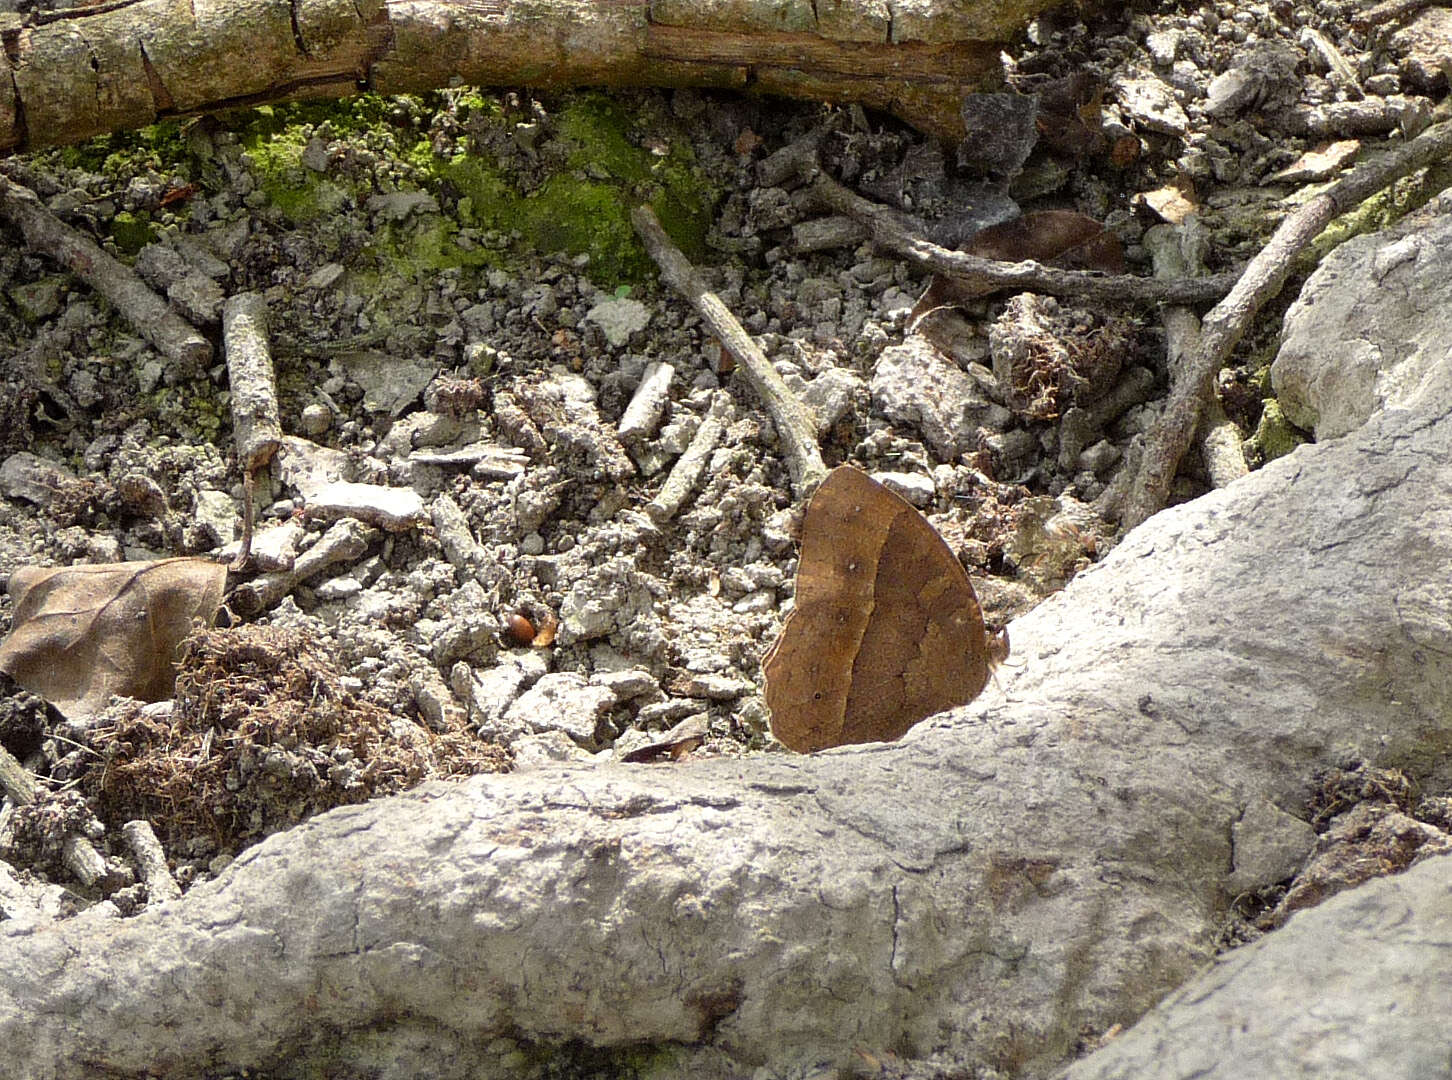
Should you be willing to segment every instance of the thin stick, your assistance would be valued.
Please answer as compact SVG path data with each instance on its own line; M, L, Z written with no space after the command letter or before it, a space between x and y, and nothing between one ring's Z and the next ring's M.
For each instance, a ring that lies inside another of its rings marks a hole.
M131 270L49 212L32 191L0 175L0 214L20 228L29 247L54 259L107 299L130 325L165 356L181 365L188 376L200 372L212 360L212 347L205 337L178 315Z
M289 570L266 574L237 586L232 595L231 607L244 618L249 618L275 605L299 583L331 566L360 559L377 532L354 518L343 518L330 526L317 543L301 554Z
M223 329L235 438L242 470L252 473L267 465L283 443L274 371L268 343L267 308L262 296L253 291L228 297L223 309Z
M76 833L66 837L62 847L62 862L75 878L88 888L108 877L108 868L104 859L87 838ZM0 745L0 787L16 807L30 806L38 799L39 789L30 772L4 747Z
M1164 506L1171 482L1212 392L1216 372L1263 305L1276 295L1289 276L1295 259L1332 220L1401 177L1445 157L1452 148L1452 120L1431 127L1411 142L1359 167L1285 219L1230 292L1204 319L1200 343L1186 366L1185 377L1174 386L1162 416L1149 433L1142 463L1124 515L1126 531L1142 522Z
M1431 4L1431 0L1383 0L1385 1L1351 16L1352 27L1362 30L1386 30L1389 24L1403 19L1408 15L1415 13Z
M147 889L148 900L154 902L175 899L182 895L180 887L168 869L164 851L149 822L142 818L124 823L121 828L121 833L135 857L140 876Z
M1213 488L1224 487L1248 473L1239 431L1226 416L1217 395L1211 395L1195 437ZM1199 253L1208 245L1207 230L1197 219L1192 217L1180 226L1158 225L1147 231L1144 241L1151 254L1156 276L1164 278L1190 276L1204 272ZM1166 336L1166 356L1172 388L1185 376L1187 365L1200 342L1200 321L1192 309L1180 306L1166 306L1160 313Z
M249 292L229 297L223 308L223 336L229 375L234 435L244 476L244 510L242 543L231 569L237 572L244 568L250 555L255 515L255 479L257 471L266 467L283 443L274 369L269 350L266 302L260 294Z
M238 552L228 568L233 572L238 573L245 569L250 559L255 525L255 474L251 471L246 471L243 476L244 508L242 534Z
M671 241L648 205L633 209L631 219L649 254L660 268L662 278L690 302L740 366L742 372L770 414L782 444L784 457L797 495L800 499L827 474L817 443L816 422L810 411L788 388L770 362L717 295L710 291L686 258Z
M721 391L716 391L707 414L685 452L677 460L658 494L645 508L645 513L657 527L662 526L678 511L703 474L715 449L726 430L726 418L730 411L730 396Z

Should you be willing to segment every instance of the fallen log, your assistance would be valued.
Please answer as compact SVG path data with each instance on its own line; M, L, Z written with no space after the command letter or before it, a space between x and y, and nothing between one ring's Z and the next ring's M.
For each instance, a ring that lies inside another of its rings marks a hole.
M278 4L255 0L126 0L116 3L8 16L7 49L0 53L0 150L29 150L180 117L294 99L349 96L365 89L391 95L458 85L556 87L580 85L718 87L873 106L939 135L962 137L961 99L999 68L998 49L1049 1L1003 6L908 0L852 0L820 7L805 0L655 0L361 0L357 3Z

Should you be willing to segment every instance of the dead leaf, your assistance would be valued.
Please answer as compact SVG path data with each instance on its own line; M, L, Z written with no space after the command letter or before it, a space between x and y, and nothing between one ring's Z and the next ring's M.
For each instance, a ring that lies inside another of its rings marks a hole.
M1163 220L1172 224L1180 224L1191 214L1197 212L1198 206L1193 186L1185 185L1169 185L1142 194L1136 198L1154 212Z
M1106 140L1100 128L1104 87L1089 73L1081 71L1039 86L1040 108L1037 120L1039 139L1053 152L1078 159L1101 151Z
M763 139L747 126L738 136L734 144L735 151L741 156L750 156L762 143Z
M705 714L694 714L679 722L668 731L658 736L651 741L624 754L620 760L635 763L648 761L668 753L673 760L679 760L698 747L709 732Z
M1109 156L1110 162L1117 168L1127 168L1140 157L1142 148L1139 139L1133 135L1124 135L1112 140Z
M226 574L226 565L196 558L171 559L54 568L22 567L11 574L8 589L14 603L13 627L0 646L0 669L71 717L96 713L114 693L154 702L172 697L176 649L191 630L194 619L211 620L220 605Z
M1118 237L1093 218L1069 210L1051 210L1027 214L1016 219L979 230L963 247L964 252L982 258L1012 263L1029 260L1060 269L1095 270L1117 275L1124 272L1123 249ZM908 317L911 324L936 308L956 306L999 291L999 286L973 283L936 274Z
M538 621L538 629L530 644L536 648L543 648L548 647L554 643L559 627L559 619L550 611L546 610Z
M1030 260L1060 268L1095 270L1116 274L1124 271L1123 251L1118 238L1095 219L1074 211L1051 210L1027 214L1017 219L980 230L965 245L965 252L979 257L1011 262Z

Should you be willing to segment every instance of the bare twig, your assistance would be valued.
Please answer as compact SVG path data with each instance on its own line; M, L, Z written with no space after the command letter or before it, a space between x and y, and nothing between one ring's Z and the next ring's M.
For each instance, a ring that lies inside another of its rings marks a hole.
M691 303L734 358L773 419L783 448L783 453L797 496L801 497L827 474L817 443L816 421L805 405L791 392L760 348L756 345L719 297L707 288L703 280L663 230L651 209L645 205L632 211L632 221L648 252L660 268L662 278Z
M32 776L19 761L2 746L0 746L0 790L17 806L28 806L35 800L37 790L35 782Z
M168 869L164 851L149 822L142 818L124 823L120 832L134 854L140 877L147 889L148 900L158 902L181 897L181 889Z
M283 443L273 367L269 349L266 302L260 294L248 291L228 298L223 307L223 331L231 396L231 405L240 466L248 473L266 466Z
M891 210L861 197L822 173L814 180L811 191L820 207L850 217L867 228L874 242L926 270L973 286L1070 296L1093 302L1145 305L1159 303L1190 304L1212 301L1224 296L1237 279L1235 273L1168 281L1049 268L1031 261L1010 264L944 248L916 236Z
M1350 101L1339 101L1291 108L1279 117L1280 126L1289 134L1311 137L1331 137L1340 138L1377 135L1399 130L1406 136L1412 136L1427 125L1431 112L1424 100L1398 95L1386 98L1377 97Z
M730 398L723 392L718 392L712 401L709 411L686 450L676 462L658 494L645 508L645 513L656 526L660 526L674 516L699 481L726 428L726 417L730 410Z
M820 149L824 141L843 122L842 112L833 112L824 121L800 138L776 151L760 162L756 168L757 181L764 187L776 187L794 179L799 182L812 179L818 170Z
M1375 160L1362 165L1284 220L1229 294L1204 318L1200 343L1186 367L1184 378L1175 385L1161 417L1149 433L1143 461L1123 519L1127 529L1134 527L1164 506L1171 482L1199 422L1203 406L1212 393L1215 374L1262 306L1278 293L1291 272L1294 259L1335 218L1398 179L1447 155L1452 148L1452 120L1428 128L1421 136Z
M330 526L317 543L299 556L290 570L267 574L238 586L231 596L231 606L241 617L248 618L276 604L299 583L329 567L342 563L352 562L362 557L376 532L356 519L344 518Z
M109 870L104 859L86 837L74 833L67 836L62 847L62 861L68 871L88 889L109 877ZM0 787L16 807L30 806L38 797L38 787L30 772L4 747L0 745Z
M860 244L868 235L867 230L855 220L844 215L834 215L808 220L793 226L791 248L794 253L803 254Z
M107 299L130 325L165 356L181 365L189 376L201 371L212 359L212 347L205 337L178 315L131 270L49 212L32 191L0 175L0 214L20 228L30 249L50 256Z
M655 433L669 401L669 387L674 374L674 365L653 360L646 365L640 383L621 417L617 430L622 441L647 438Z
M256 473L267 466L283 443L274 371L268 344L266 302L260 294L249 292L230 297L223 306L223 336L228 368L232 410L239 462L244 474L244 512L242 545L231 567L237 571L244 567L250 554L255 511L254 502Z
M1195 435L1212 487L1223 487L1248 473L1239 430L1226 416L1217 395L1211 395ZM1193 216L1180 226L1164 225L1152 227L1145 235L1145 245L1150 250L1157 277L1191 276L1203 272L1202 253L1208 242L1205 227ZM1166 355L1172 390L1185 376L1186 368L1200 341L1200 321L1192 309L1180 306L1167 306L1160 312L1166 335Z
M1352 15L1351 22L1354 27L1361 30L1370 30L1385 29L1391 24L1402 20L1407 16L1415 13L1426 7L1431 6L1432 0L1383 0L1385 1Z
M242 534L237 554L230 564L229 569L233 572L240 572L246 568L250 560L255 524L255 501L256 497L255 484L255 474L251 471L245 471L243 478L244 506Z
M1353 98L1360 99L1365 96L1355 69L1330 39L1320 31L1310 25L1302 28L1300 36L1300 42L1318 54L1328 67L1333 84L1344 90Z

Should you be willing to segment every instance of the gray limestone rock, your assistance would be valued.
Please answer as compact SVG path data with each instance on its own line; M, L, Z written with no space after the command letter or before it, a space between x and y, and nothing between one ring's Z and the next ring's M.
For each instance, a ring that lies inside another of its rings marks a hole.
M1354 238L1336 249L1317 268L1285 315L1282 344L1271 369L1272 384L1288 420L1314 432L1319 439L1333 438L1357 429L1378 409L1407 402L1444 365L1452 345L1452 276L1445 265L1452 236L1452 218L1438 218L1429 223L1421 217L1394 229Z
M1228 955L1163 1002L1130 1031L1063 1073L1060 1080L1243 1080L1248 1077L1275 1077L1285 1080L1422 1080L1447 1075L1452 1067L1452 1027L1446 1023L1452 980L1445 958L1452 945L1452 856L1429 859L1402 875L1381 878L1292 918L1282 929Z
M77 479L73 473L57 463L43 459L27 451L22 451L9 455L0 465L0 490L6 497L25 500L45 507L57 496L64 486L75 483Z
M977 448L979 427L1001 430L1009 418L1008 411L988 400L976 381L941 356L924 338L914 335L900 345L888 347L881 354L870 385L873 402L887 417L916 431L938 457L950 462L963 453Z
M1246 892L1266 887L1288 879L1299 869L1315 845L1315 830L1309 823L1287 813L1265 799L1253 799L1247 806L1240 820L1232 824L1233 871L1228 880L1228 888L1234 892Z
M866 399L866 384L859 375L842 368L833 367L825 370L804 386L799 395L804 404L810 408L817 420L819 433L824 434L851 412L857 399Z
M609 343L618 347L627 344L632 333L643 330L651 318L652 312L646 305L636 300L625 298L615 298L600 302L589 309L584 318L599 325Z
M614 693L607 687L591 684L585 676L575 672L557 672L543 675L533 686L518 697L510 707L504 718L505 729L536 733L561 731L587 750L598 750L600 726L616 701Z
M412 489L340 481L318 489L309 495L306 510L308 516L330 521L345 517L355 518L390 532L402 532L416 527L429 518L422 498Z
M1301 449L1227 488L1156 515L1097 566L1013 626L1014 653L980 701L924 722L895 744L670 766L560 766L423 787L395 798L327 813L249 849L217 879L136 918L0 926L0 1037L16 1075L83 1078L98 1060L117 1071L265 1067L282 1076L372 1053L383 1075L503 1076L524 1042L652 1052L699 1077L849 1065L857 1046L1044 1076L1067 1061L1081 1036L1145 1014L1208 963L1231 890L1232 828L1253 800L1302 805L1318 771L1350 758L1402 767L1426 785L1447 780L1452 732L1452 498L1452 373L1445 372L1406 407L1385 409L1350 437ZM1445 928L1419 936L1421 896L1446 906L1445 861L1433 858L1409 874L1336 899L1352 948L1395 947L1398 979L1383 979L1375 998L1319 930L1304 973L1265 961L1276 935L1219 966L1226 978L1264 962L1321 1041L1279 1044L1305 1061L1296 1076L1335 1076L1334 1055L1396 1045L1396 1062L1446 1061L1445 1024L1408 1025L1383 997L1414 1017L1435 998ZM1254 1023L1267 1048L1287 1029Z
M1148 130L1183 137L1190 128L1190 123L1171 86L1153 75L1144 74L1118 79L1114 86L1122 107L1129 117Z
M470 719L484 737L499 739L511 733L503 721L510 707L522 692L548 671L548 660L540 650L518 649L500 655L487 667L477 671L461 660L454 664L450 673L450 685L456 696L470 704Z

